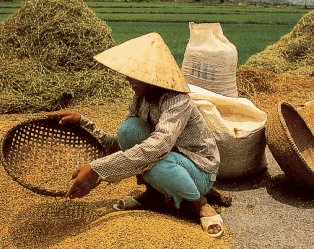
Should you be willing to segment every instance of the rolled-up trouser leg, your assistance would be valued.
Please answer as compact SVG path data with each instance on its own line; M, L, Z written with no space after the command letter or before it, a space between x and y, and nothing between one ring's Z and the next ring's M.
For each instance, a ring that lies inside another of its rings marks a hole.
M194 201L199 199L201 195L208 193L213 184L215 180L215 174L206 173L201 171L194 164L194 163L184 156L178 153L174 152L170 152L168 156L163 160L156 163L150 171L144 173L143 176L144 181L148 183L160 192L173 199L176 207L179 208L180 204L183 199L189 201Z

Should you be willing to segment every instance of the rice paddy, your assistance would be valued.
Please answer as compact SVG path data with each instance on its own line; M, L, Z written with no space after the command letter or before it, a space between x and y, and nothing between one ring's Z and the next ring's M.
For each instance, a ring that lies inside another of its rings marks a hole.
M154 31L161 33L167 42L179 65L181 65L186 45L189 38L188 22L220 22L227 38L236 45L239 52L239 65L243 65L251 55L258 53L268 46L276 42L284 35L291 31L294 26L302 16L309 11L301 7L295 6L248 5L222 4L192 3L187 1L169 2L157 2L159 1L148 2L97 1L99 2L86 1L89 7L95 12L98 17L107 22L112 29L112 34L115 41L119 43L143 34ZM18 10L21 2L0 2L0 21L5 19L12 13Z

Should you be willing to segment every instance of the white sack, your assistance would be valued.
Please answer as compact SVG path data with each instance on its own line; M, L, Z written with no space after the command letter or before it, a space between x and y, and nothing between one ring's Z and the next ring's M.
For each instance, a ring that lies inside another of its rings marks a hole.
M255 106L250 100L243 98L233 98L220 95L194 85L189 84L191 92L190 95L196 105L201 112L207 124L214 134L221 157L221 163L217 178L224 179L244 177L257 173L267 166L265 154L266 141L265 138L265 125L267 118L267 114Z
M236 48L224 35L220 23L206 23L196 24L190 21L189 25L190 31L190 38L186 48L182 65L182 71L189 83L225 96L233 97L237 97L238 93L236 81L236 73L238 58L238 53Z

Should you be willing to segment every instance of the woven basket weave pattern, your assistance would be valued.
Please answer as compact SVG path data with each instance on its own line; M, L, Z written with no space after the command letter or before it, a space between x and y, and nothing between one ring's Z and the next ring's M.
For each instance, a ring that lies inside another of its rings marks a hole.
M7 172L12 178L23 186L39 194L54 196L64 196L66 190L62 189L48 189L44 186L35 186L25 178L25 171L35 170L31 164L27 166L31 168L27 168L21 163L26 161L30 162L38 160L44 160L46 164L55 165L61 162L67 165L72 163L71 167L77 167L80 163L90 161L105 156L107 153L105 148L89 133L81 127L76 125L59 125L58 120L43 118L28 120L21 123L9 130L3 139L2 143L1 154L2 162ZM73 153L73 157L63 158L67 156L62 154L63 148L72 150L74 152L79 151L79 153ZM58 172L57 167L55 172ZM48 179L51 176L47 175Z
M303 153L306 151L314 151L314 137L312 132L296 109L288 103L282 102L274 112L270 113L266 127L267 143L274 157L279 165L286 175L296 181L301 185L312 188L314 189L314 183L313 158L307 153Z

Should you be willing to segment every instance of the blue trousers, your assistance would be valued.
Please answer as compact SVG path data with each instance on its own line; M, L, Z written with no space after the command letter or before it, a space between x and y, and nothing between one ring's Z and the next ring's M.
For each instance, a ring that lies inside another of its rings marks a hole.
M170 151L166 158L155 163L149 171L143 173L142 176L145 182L169 198L173 198L176 208L179 208L182 200L193 201L198 200L200 196L208 193L216 178L215 174L207 173L198 169L191 160L179 153ZM131 117L119 126L118 131L118 139L120 146L123 151L133 147L135 144L139 144L150 136L152 131L150 125L137 117Z

